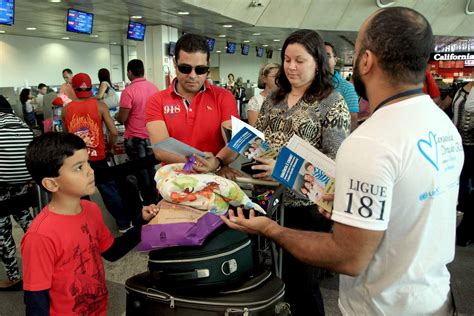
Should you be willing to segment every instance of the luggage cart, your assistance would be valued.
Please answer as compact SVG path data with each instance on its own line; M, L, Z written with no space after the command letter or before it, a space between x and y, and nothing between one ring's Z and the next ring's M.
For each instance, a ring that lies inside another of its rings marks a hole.
M254 188L258 186L262 189L272 189L273 191L272 195L268 202L266 209L266 216L276 221L279 225L284 226L284 197L285 187L274 181L266 181L243 177L237 177L235 181L241 185L244 184L249 184L253 186L251 197L254 200L259 191ZM259 263L270 267L277 277L281 278L282 274L283 249L279 247L274 241L259 235L255 237L255 241Z
M273 241L269 239L262 236L258 236L258 248L259 254L262 259L266 264L269 260L274 272L277 277L281 278L282 274L282 265L283 249L280 247ZM267 216L274 220L282 226L284 226L284 210L283 199L285 190L285 186L279 185L275 190L271 198L268 203L268 206L266 210ZM272 257L270 258L266 257L269 255Z

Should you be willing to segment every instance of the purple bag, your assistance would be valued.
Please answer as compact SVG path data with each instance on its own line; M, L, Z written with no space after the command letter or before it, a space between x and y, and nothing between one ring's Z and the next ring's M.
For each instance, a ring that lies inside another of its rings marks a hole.
M163 248L179 246L201 246L207 237L223 223L219 216L208 212L199 210L186 206L170 203L163 200L158 205L160 210L156 218L151 220L149 224L143 226L141 232L141 241L138 247L138 251L149 251Z

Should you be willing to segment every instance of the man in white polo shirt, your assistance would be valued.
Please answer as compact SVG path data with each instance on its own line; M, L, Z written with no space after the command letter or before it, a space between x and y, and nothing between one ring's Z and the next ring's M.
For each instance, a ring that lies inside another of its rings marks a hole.
M343 142L336 156L336 185L332 218L334 224L332 233L311 232L286 229L264 216L245 218L240 210L237 215L230 211L229 219L223 218L230 227L249 232L262 234L274 240L293 255L305 262L341 273L339 306L343 315L448 315L452 309L449 284L450 276L446 266L454 257L457 194L459 187L459 176L463 162L463 150L460 136L450 120L422 90L426 64L433 47L433 34L428 21L417 12L408 8L394 7L377 11L365 21L361 28L356 41L353 78L356 93L368 101L372 116Z

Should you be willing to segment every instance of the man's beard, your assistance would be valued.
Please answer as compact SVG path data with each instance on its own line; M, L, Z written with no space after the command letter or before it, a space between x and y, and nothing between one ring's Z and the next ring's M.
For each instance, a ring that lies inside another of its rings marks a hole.
M361 54L360 53L357 57L356 64L354 65L353 74L352 78L355 90L358 95L364 99L368 101L365 84L363 82L361 78L359 68L359 64L361 56Z

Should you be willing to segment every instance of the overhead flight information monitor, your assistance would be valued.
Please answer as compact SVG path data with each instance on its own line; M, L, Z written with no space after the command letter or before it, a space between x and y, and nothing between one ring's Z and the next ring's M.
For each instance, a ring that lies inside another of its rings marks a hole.
M14 17L15 1L13 0L0 0L0 24L6 25L10 25L10 26L14 24Z
M144 24L132 21L129 21L128 27L127 38L128 39L132 40L143 41L145 35L146 25Z
M246 44L242 44L242 52L241 50L242 55L248 55L249 53L250 46Z
M207 41L208 42L209 50L210 52L214 50L215 43L215 39L213 38L208 38Z
M87 34L92 34L93 22L93 14L85 12L74 10L72 9L68 9L67 24L67 31L70 32L80 33Z
M234 54L236 50L236 43L234 42L227 42L227 51L225 51L229 54Z

